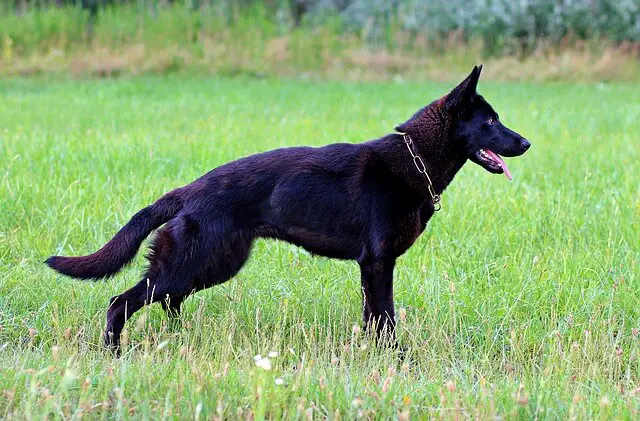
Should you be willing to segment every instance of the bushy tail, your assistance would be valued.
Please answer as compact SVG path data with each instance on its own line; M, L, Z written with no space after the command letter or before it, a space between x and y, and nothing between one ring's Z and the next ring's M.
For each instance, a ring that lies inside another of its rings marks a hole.
M165 195L153 204L137 212L127 224L107 243L98 251L87 256L77 257L52 256L44 262L58 272L71 277L82 279L97 279L107 277L116 273L134 258L142 242L152 231L171 219L182 209L182 201L177 190Z

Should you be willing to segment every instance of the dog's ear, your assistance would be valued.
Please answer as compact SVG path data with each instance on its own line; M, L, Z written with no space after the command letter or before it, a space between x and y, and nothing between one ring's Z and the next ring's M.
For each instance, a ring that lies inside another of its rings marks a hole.
M470 74L446 96L445 105L446 109L451 112L462 112L471 101L476 94L477 86L482 68L482 64L474 67Z

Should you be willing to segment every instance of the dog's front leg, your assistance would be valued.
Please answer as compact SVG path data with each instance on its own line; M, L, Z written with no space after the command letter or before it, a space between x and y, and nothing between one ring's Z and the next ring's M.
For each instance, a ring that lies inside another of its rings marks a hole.
M375 328L377 339L388 340L395 344L395 315L393 299L393 272L395 264L395 259L367 259L367 260L359 262L361 270L361 279L363 295L363 321L366 329Z

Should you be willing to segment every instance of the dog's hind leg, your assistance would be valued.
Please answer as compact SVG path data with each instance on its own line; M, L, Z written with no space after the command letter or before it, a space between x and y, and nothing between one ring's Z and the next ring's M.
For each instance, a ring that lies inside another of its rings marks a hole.
M144 306L156 302L163 303L166 298L180 297L188 295L193 289L192 280L205 261L208 239L201 231L200 224L186 216L172 220L166 227L159 231L154 241L149 257L150 265L143 279L136 285L122 294L111 299L104 336L106 344L114 350L119 350L121 332L127 319ZM169 305L169 309L173 310L179 308L177 300L173 305Z
M181 305L187 295L179 294L178 295L166 296L165 299L160 301L160 303L163 309L170 318L175 318L180 316L181 309Z
M252 238L240 232L231 232L223 230L224 224L215 224L221 229L215 230L216 226L210 226L209 236L199 235L201 231L193 221L182 221L160 231L154 242L150 256L150 264L147 274L137 285L119 296L113 298L107 316L107 326L105 332L105 343L118 351L120 343L120 336L125 322L134 313L144 306L153 302L160 302L170 315L176 315L183 300L191 293L226 281L235 275L243 266L249 254ZM165 301L169 297L169 304Z
M166 305L165 300L168 295L171 300L167 308L172 316L179 314L179 301L173 301L177 298L182 299L184 290L184 284L181 280L190 278L189 273L185 271L184 273L177 271L171 273L156 275L153 265L144 278L132 288L119 295L112 298L107 314L107 322L104 336L105 344L118 352L120 344L120 338L125 322L136 312L146 305L156 302Z
M105 344L119 355L120 349L120 336L125 323L133 314L139 310L146 304L147 288L147 283L144 279L134 286L134 287L119 295L111 298L107 314L107 321L104 336Z
M229 233L223 240L216 243L213 249L213 253L194 281L195 290L201 290L226 282L238 273L245 263L249 256L253 239L241 231Z
M181 303L192 293L226 282L238 273L246 261L249 255L252 240L249 237L236 233L229 235L227 239L214 250L214 252L198 275L191 283L193 288L190 292L183 294L168 296L160 302L164 310L171 319L180 316Z
M197 276L191 281L192 290L187 293L183 294L168 296L160 302L163 308L169 317L176 317L180 315L180 307L184 300L192 293L226 282L238 273L245 263L249 255L252 242L251 237L239 232L228 234L225 239L215 246L213 252Z

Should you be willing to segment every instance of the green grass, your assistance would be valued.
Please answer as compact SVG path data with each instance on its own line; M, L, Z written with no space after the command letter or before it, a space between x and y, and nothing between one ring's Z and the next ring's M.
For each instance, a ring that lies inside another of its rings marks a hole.
M248 264L233 281L189 297L178 325L170 324L159 306L147 307L127 323L125 354L118 360L103 350L101 336L108 299L136 283L145 260L141 257L110 281L92 283L65 279L40 263L51 254L77 255L97 250L133 213L167 191L189 182L210 169L237 157L282 146L321 145L337 141L357 142L388 133L420 107L446 92L450 85L324 83L170 77L90 81L2 80L0 89L0 418L109 418L327 418L460 417L637 419L640 408L640 287L638 283L640 215L640 87L631 85L509 84L481 83L481 90L508 125L527 136L534 145L524 157L509 160L514 182L468 163L443 196L443 211L435 215L419 240L400 260L395 273L400 343L408 351L404 360L391 350L376 349L370 339L353 330L360 322L359 272L355 263L318 258L284 242L258 241ZM255 366L253 355L279 351L270 372Z

